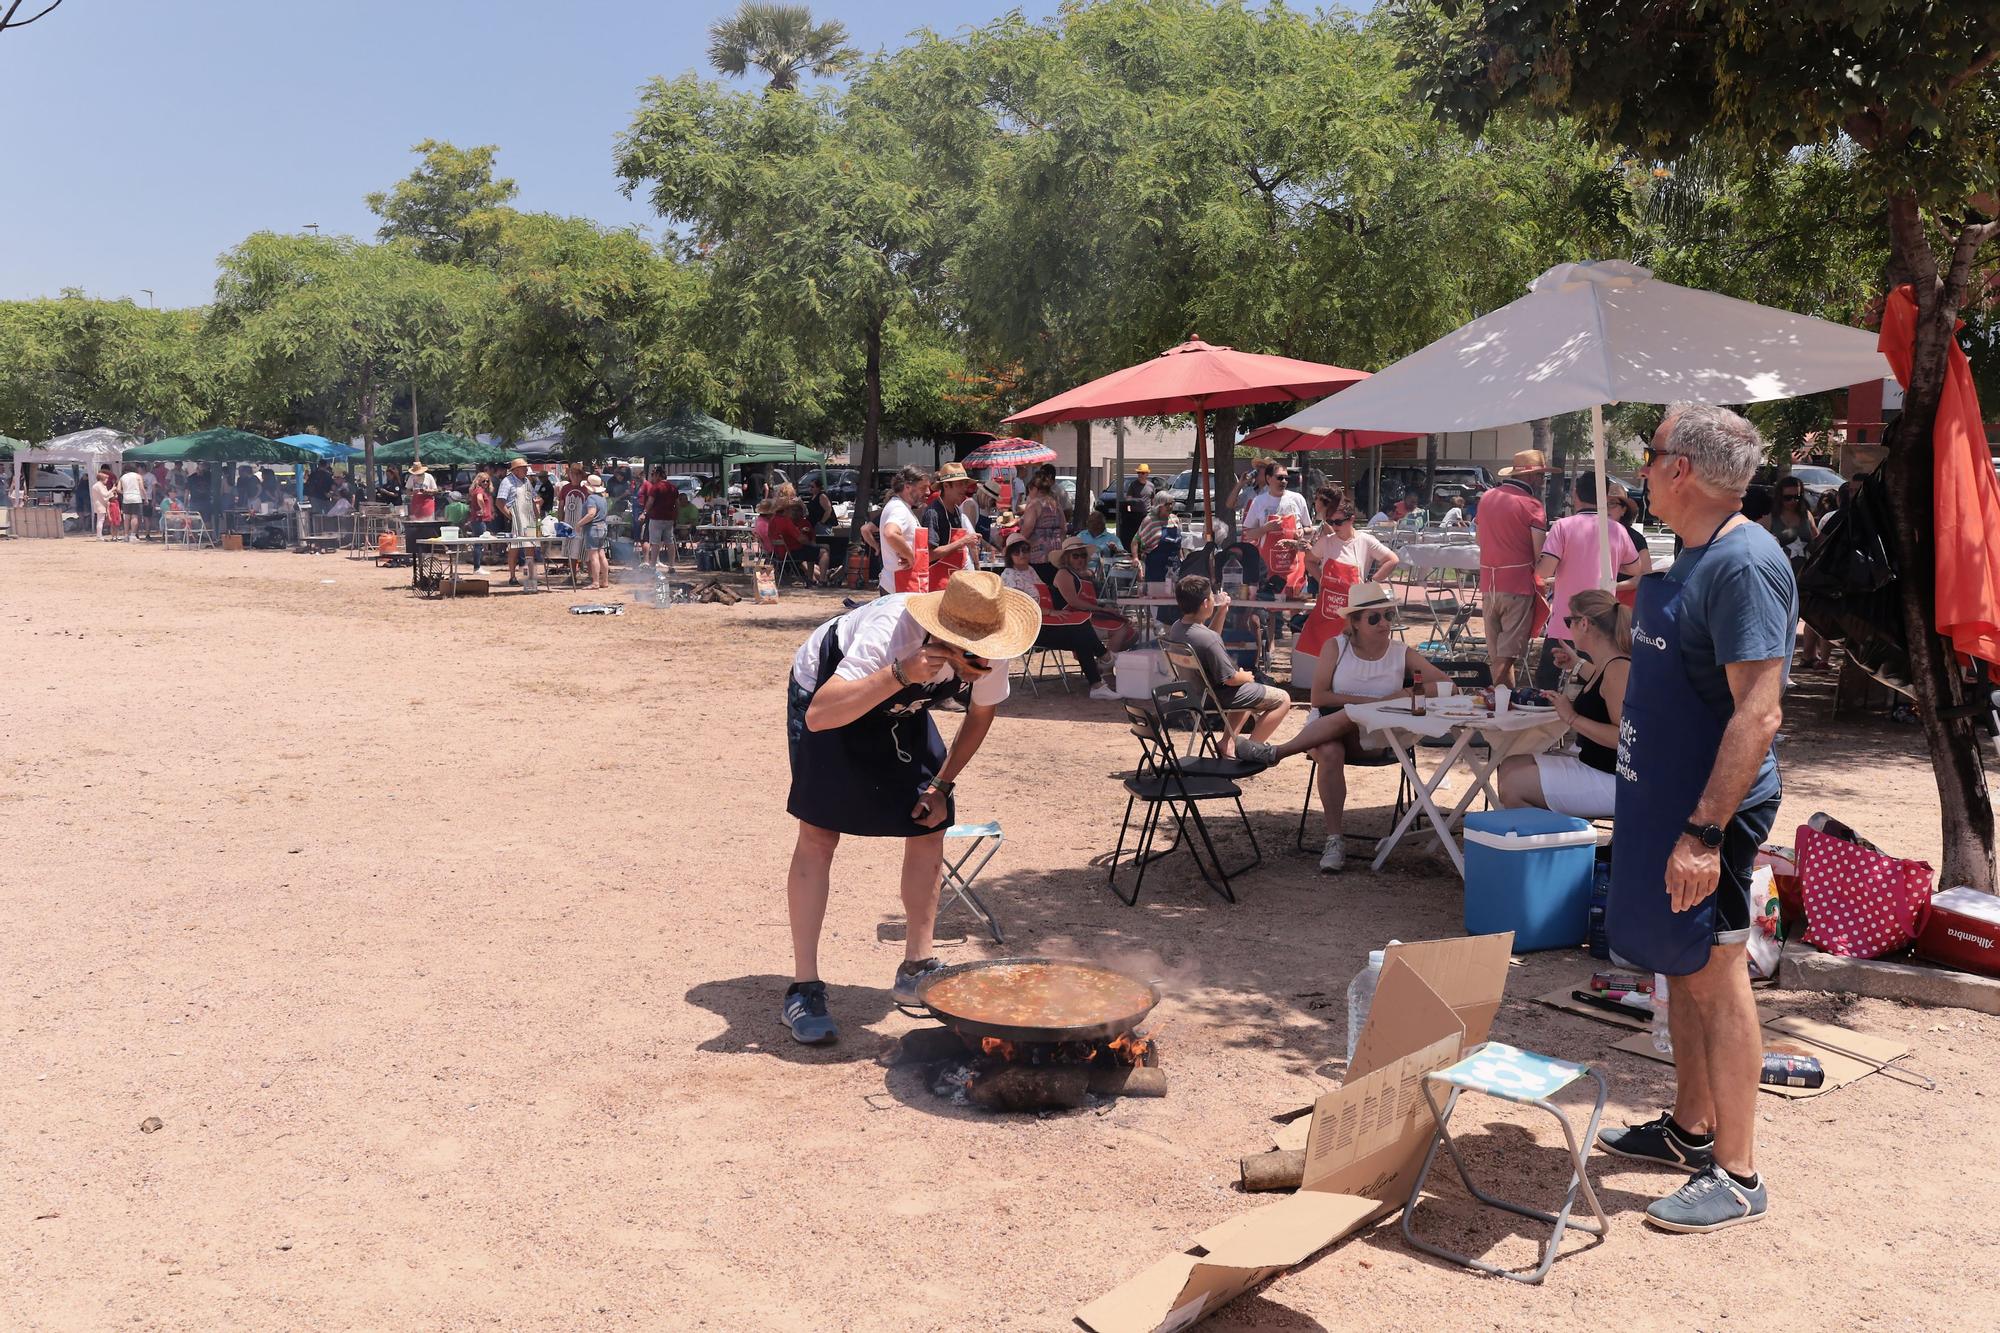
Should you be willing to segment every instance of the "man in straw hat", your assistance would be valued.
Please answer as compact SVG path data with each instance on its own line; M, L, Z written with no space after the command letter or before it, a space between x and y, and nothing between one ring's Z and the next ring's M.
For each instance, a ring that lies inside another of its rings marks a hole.
M843 834L905 839L901 889L906 918L906 956L893 981L895 1000L914 1004L918 979L939 965L929 952L940 886L944 831L955 820L954 781L982 745L998 707L1009 695L1007 662L1034 643L1042 621L1038 603L987 571L959 572L941 592L889 594L820 625L795 654L788 693L788 739L792 779L786 810L800 822L786 886L796 974L784 997L782 1016L796 1041L812 1045L832 1041L837 1035L818 970L818 942L829 896L831 862ZM928 712L949 698L966 706L965 717L948 752Z
M951 461L941 466L935 474L936 493L924 507L920 519L928 533L930 584L931 588L942 588L956 572L970 568L976 560L981 541L973 520L966 514L966 501L971 497L975 484L961 464Z
M1500 483L1481 497L1476 520L1480 557L1480 585L1484 603L1484 625L1493 684L1513 687L1518 663L1524 658L1537 626L1535 612L1540 601L1535 572L1549 524L1538 492L1549 467L1541 450L1529 449L1514 453L1512 466L1500 470Z
M517 586L517 558L526 562L529 592L536 589L536 567L540 558L539 529L539 501L526 458L517 456L511 460L507 475L501 478L496 493L501 512L505 514L513 540L507 546L508 583Z

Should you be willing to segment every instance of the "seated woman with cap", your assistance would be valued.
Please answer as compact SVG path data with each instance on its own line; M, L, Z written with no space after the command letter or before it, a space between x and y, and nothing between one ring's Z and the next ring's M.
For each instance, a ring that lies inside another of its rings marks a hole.
M1048 585L1057 610L1090 612L1092 627L1105 639L1108 651L1114 654L1128 648L1138 634L1120 612L1100 606L1096 581L1089 574L1089 562L1096 547L1078 537L1072 536L1065 540L1055 553L1053 561L1055 573Z
M1111 660L1085 612L1063 613L1053 611L1053 600L1029 560L1030 543L1027 536L1017 533L1007 540L1004 550L1006 567L1001 576L1005 585L1037 600L1038 605L1046 604L1041 627L1033 646L1043 649L1072 653L1090 687L1090 698L1102 700L1117 700L1120 696L1105 683L1105 675L1111 668Z
M1237 741L1236 758L1271 764L1295 754L1310 752L1319 763L1318 780L1326 836L1319 868L1327 873L1338 873L1345 865L1344 806L1347 792L1344 765L1379 761L1385 747L1366 745L1359 727L1345 711L1347 704L1372 702L1412 692L1412 688L1431 695L1449 677L1411 647L1393 637L1397 601L1387 585L1365 581L1351 585L1343 632L1320 652L1311 690L1314 715L1292 740L1276 746L1252 740Z

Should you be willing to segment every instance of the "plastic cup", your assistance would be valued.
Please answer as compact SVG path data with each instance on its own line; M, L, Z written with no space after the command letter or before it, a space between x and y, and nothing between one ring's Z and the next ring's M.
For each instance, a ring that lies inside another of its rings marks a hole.
M1509 687L1503 685L1494 687L1494 713L1496 717L1507 715L1512 693Z
M1448 680L1437 683L1436 688L1436 697L1441 699L1451 697L1455 691L1455 682Z

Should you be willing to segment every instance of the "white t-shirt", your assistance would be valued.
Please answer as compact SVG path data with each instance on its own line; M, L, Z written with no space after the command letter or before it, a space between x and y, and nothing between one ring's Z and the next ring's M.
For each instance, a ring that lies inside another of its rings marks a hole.
M1369 519L1370 525L1388 525L1393 523L1394 521L1386 511L1379 510Z
M126 507L135 507L144 503L144 483L139 472L125 472L119 479L119 489L121 504Z
M1001 573L1003 585L1037 599L1038 605L1041 594L1039 590L1045 586L1037 573L1030 569L1020 569L1010 566Z
M901 497L892 497L884 507L877 527L885 534L893 528L913 547L919 523L916 514ZM884 592L895 593L895 576L904 566L903 560L892 548L885 535L881 543L883 566L880 578L880 585Z
M1261 492L1250 501L1245 514L1243 529L1247 532L1253 528L1280 520L1286 515L1293 516L1298 527L1302 529L1311 525L1310 513L1305 498L1295 491L1287 490L1282 495L1274 497L1267 491Z
M1344 540L1329 530L1317 539L1311 549L1309 571L1316 576L1323 562L1330 559L1348 564L1354 568L1360 578L1366 579L1372 570L1395 555L1388 547L1370 533L1358 532L1350 539Z
M835 673L840 679L859 680L910 655L923 645L928 632L903 609L909 594L889 594L819 626L795 654L792 676L807 692L817 688L819 662L825 634L838 630L843 657ZM990 672L972 684L972 703L995 706L1009 698L1008 660L992 660ZM939 679L955 679L955 673L947 666Z

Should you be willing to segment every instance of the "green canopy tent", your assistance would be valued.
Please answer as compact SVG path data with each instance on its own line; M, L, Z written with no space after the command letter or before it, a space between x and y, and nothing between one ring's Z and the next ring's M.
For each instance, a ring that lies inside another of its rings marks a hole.
M26 447L26 443L0 434L0 459L12 459L16 447Z
M685 463L715 462L725 470L734 465L791 462L824 463L823 453L788 440L738 428L692 409L680 409L663 419L612 441L609 449L620 457L644 457L648 462Z
M444 431L435 431L377 446L373 460L379 465L406 466L420 458L427 466L474 467L486 464L505 464L512 455L505 449Z
M172 437L126 450L123 457L129 461L156 462L213 461L244 463L312 463L318 456L309 450L233 428L217 427L187 435Z

